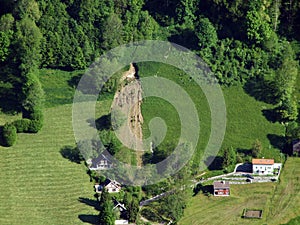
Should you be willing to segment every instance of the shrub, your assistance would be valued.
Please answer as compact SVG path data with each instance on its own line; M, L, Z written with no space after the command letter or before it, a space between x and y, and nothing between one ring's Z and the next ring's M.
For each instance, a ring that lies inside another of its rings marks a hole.
M39 108L35 108L37 109L33 109L35 110L31 112L29 116L29 119L34 120L43 121L43 115L42 110L39 109Z
M42 128L43 124L43 115L42 110L38 109L40 108L35 108L34 111L31 112L29 116L29 117L31 120L28 131L31 133L36 133Z
M41 129L43 125L42 121L38 120L31 120L30 123L28 130L28 132L32 133L36 133Z
M28 132L31 121L28 119L19 119L21 120L17 120L13 122L13 124L16 128L17 129L17 133L23 133Z
M15 144L17 137L17 131L16 127L12 124L8 124L8 123L4 125L3 130L3 141L5 146L9 147Z

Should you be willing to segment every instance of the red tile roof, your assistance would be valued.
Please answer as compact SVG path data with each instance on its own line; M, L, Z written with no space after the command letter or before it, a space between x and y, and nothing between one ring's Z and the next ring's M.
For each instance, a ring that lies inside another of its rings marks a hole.
M273 165L274 163L274 159L252 159L252 164L267 165Z

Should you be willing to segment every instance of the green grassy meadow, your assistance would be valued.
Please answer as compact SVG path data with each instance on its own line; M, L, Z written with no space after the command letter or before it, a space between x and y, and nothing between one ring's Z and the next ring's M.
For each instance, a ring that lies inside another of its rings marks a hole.
M300 201L300 166L299 168L300 158L288 158L285 165L283 172L281 175L279 183L270 183L238 185L231 185L231 197L208 197L200 193L190 199L184 217L180 220L179 225L187 225L191 224L195 225L210 224L214 225L223 224L226 220L226 224L241 224L262 225L260 224L276 225L286 223L291 219L296 217L299 213ZM243 208L263 209L263 219L241 219Z
M245 93L241 86L234 86L229 88L223 88L223 94L225 99L227 114L227 123L226 132L222 148L231 147L241 152L251 149L253 142L257 139L261 141L263 147L262 154L265 158L273 158L280 163L281 159L280 156L279 143L275 141L284 134L284 127L278 123L273 123L267 120L263 114L262 110L270 109L274 106L259 101ZM197 85L186 76L179 69L163 64L154 63L143 63L139 64L139 75L142 77L152 76L154 75L164 77L173 81L180 85L189 95L195 104L200 121L200 135L195 157L197 161L201 160L201 155L208 141L210 133L210 112L207 101L203 93ZM149 133L148 126L149 121L155 117L160 117L164 120L168 127L168 131L164 142L173 142L177 140L180 133L180 123L178 115L170 104L164 100L159 99L155 97L149 97L142 103L142 112L144 119L144 133L146 137Z
M85 222L93 223L98 211L94 209L93 186L89 179L84 165L75 163L63 158L60 152L66 146L76 146L72 128L72 104L75 83L82 71L70 72L51 70L41 70L40 79L45 91L46 105L44 112L45 119L44 126L38 134L18 134L17 144L10 148L0 147L0 224L6 225L21 224L29 225L42 224L81 224ZM245 93L242 87L237 86L223 89L227 108L227 128L223 147L231 146L236 149L249 149L254 141L259 138L263 146L263 157L274 157L276 161L280 160L279 151L276 147L276 143L271 143L269 135L281 136L283 132L283 126L269 122L262 114L262 110L272 108L268 104L257 101ZM210 134L210 117L208 105L203 93L199 89L197 85L177 69L164 65L158 65L153 63L139 65L139 72L141 76L151 76L155 74L173 80L185 89L195 104L199 115L201 125L200 136L195 159L199 161ZM149 135L148 123L154 117L160 117L165 120L168 130L165 143L174 142L179 134L178 114L174 110L173 106L165 101L149 97L144 100L142 105L144 137ZM240 206L244 206L246 199L250 198L263 206L273 192L274 184L267 184L267 186L257 185L257 195L241 198L236 194L227 199L210 199L200 196L193 197L184 217L182 225L194 211L199 209L199 215L206 215L201 213L199 204L204 203L212 208L224 201L223 207L234 211L235 218L238 222L241 211L238 206L232 207L236 200ZM116 157L127 163L136 164L135 154L124 147L116 156ZM112 99L98 101L96 112L97 117L108 114ZM21 117L19 115L8 115L0 113L0 126ZM243 186L233 187L233 193L241 192L245 197L247 193ZM189 223L195 225L199 217L195 216L195 220ZM226 218L231 216L226 214Z
M63 105L55 107L44 109L45 121L43 129L37 134L18 134L17 144L10 148L0 147L0 225L24 224L28 225L41 224L59 224L63 225L70 224L82 224L82 221L93 221L98 213L94 208L93 185L90 181L84 165L72 162L65 158L60 154L60 150L66 146L75 146L75 142L72 125L72 105ZM7 121L10 117L0 115L0 125ZM98 113L104 107L99 106Z

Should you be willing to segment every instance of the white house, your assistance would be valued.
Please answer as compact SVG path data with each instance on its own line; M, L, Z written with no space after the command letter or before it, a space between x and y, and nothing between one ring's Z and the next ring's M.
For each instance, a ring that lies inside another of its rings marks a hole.
M120 183L116 182L118 181L112 180L107 179L105 182L106 183L100 184L95 184L95 190L97 193L101 193L104 187L109 193L116 193L120 192L121 188L121 187Z
M119 213L119 215L115 221L115 224L128 224L127 215L127 210L124 204L122 204L115 199L113 200L114 202L114 209L113 207L114 212L118 215Z
M274 159L252 159L252 164L253 174L256 175L273 175L274 173Z

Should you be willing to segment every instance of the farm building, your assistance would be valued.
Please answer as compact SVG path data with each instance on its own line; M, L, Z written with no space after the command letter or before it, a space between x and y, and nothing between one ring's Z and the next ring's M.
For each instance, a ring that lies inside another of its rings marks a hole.
M214 181L213 186L214 192L214 196L229 196L230 194L230 185L228 181Z
M258 175L273 175L274 171L274 159L252 159L252 164L253 174Z

